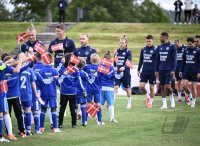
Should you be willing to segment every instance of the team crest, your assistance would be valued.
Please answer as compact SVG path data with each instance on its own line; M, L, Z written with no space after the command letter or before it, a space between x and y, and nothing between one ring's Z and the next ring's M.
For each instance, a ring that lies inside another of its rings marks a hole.
M166 50L169 50L169 47L167 47Z
M144 53L146 53L146 50L144 50Z
M196 51L193 51L193 54L196 54Z
M127 53L123 52L122 55L125 55Z
M90 53L87 51L86 50L85 55L88 55Z
M159 49L162 50L162 48Z
M150 53L153 53L153 50L151 50Z

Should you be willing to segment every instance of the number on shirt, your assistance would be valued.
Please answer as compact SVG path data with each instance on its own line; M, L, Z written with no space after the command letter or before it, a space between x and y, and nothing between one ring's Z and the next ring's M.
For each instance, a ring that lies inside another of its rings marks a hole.
M20 88L25 89L26 89L26 84L25 86L26 81L26 77L25 76L21 76L20 80L22 81L21 86Z

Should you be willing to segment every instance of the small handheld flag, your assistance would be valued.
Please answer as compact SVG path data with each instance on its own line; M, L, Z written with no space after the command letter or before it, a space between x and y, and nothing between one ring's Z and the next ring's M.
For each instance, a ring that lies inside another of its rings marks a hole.
M8 92L8 88L7 81L2 81L0 82L1 90L2 93L7 93Z
M99 66L98 68L98 72L105 73L103 74L108 74L110 70L110 68L103 66Z
M19 34L16 39L19 41L17 42L22 42L28 38L28 34L26 32L22 32L24 33Z
M103 64L107 66L112 66L113 65L112 60L104 58L103 57L100 61L100 64Z
M35 61L36 59L36 57L33 52L30 52L26 54L26 56L28 61Z
M45 53L46 52L46 48L38 42L37 42L34 47L34 51L35 50L41 54L41 55Z
M101 110L101 109L98 104L94 103L95 102L90 102L87 107L86 110L86 112L92 116L93 117L95 117L98 111Z
M48 52L44 53L43 53L41 57L42 57L44 63L46 64L50 64L52 61L50 57Z
M71 65L66 68L66 69L69 74L71 74L75 73L77 69L75 69L77 68Z
M60 44L56 44L51 46L51 50L54 51L63 50L63 43L58 43Z
M129 60L127 60L126 63L127 66L132 69L134 68L134 64Z
M72 55L70 59L70 63L71 62L75 64L78 65L80 61L80 58L74 55Z

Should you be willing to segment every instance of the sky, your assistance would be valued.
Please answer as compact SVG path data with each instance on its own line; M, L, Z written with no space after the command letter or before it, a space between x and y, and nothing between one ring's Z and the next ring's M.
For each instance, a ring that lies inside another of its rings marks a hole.
M160 4L160 6L165 9L168 10L174 10L174 5L173 4L175 0L151 0L158 4L159 2ZM6 4L6 8L10 11L12 11L14 8L14 6L10 4L9 5L10 0L3 0ZM198 4L199 9L200 7L200 0L194 0L192 1L196 4ZM185 0L182 0L183 3ZM139 0L142 1L144 0ZM184 10L184 5L183 8Z

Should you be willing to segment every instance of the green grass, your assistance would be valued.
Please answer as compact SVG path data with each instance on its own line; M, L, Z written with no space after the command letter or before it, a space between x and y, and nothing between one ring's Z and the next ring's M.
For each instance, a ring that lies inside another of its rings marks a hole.
M26 145L35 146L39 145L46 146L60 146L64 145L85 146L129 146L173 146L199 146L200 142L199 136L200 122L200 118L199 113L200 107L199 103L200 101L198 98L195 108L191 108L187 106L184 102L180 103L176 103L176 109L168 109L163 111L159 109L162 103L161 97L155 97L154 103L154 107L151 109L147 109L145 106L145 96L133 96L133 108L130 110L125 109L127 100L125 96L118 96L115 102L115 117L120 122L116 123L110 123L108 109L105 107L103 107L103 121L107 124L103 126L97 126L94 118L90 118L86 127L81 127L81 121L78 121L78 129L71 129L69 109L67 107L67 117L64 118L64 123L62 133L53 133L50 131L48 118L46 118L45 128L46 128L45 132L41 135L34 135L26 139L19 138L18 141L0 145L4 146L15 145L15 146ZM16 128L14 125L14 130L16 133ZM167 105L170 105L169 101ZM14 119L14 124L16 123Z
M31 23L29 22L20 22L22 23L16 22L0 22L0 48L2 48L4 52L10 53L17 45L17 41L16 39L17 35L21 33L26 31L27 28L31 26ZM46 25L46 23L42 23L34 22L33 24L36 26L38 33L43 32Z
M119 46L119 39L124 33L128 38L129 43L128 48L132 50L134 63L136 64L138 63L140 50L145 46L145 39L146 35L150 34L154 35L155 45L159 45L159 37L161 32L165 31L169 33L170 37L170 41L172 41L172 43L174 39L180 39L184 43L186 43L186 38L192 36L192 37L200 33L199 25L180 25L166 24L158 23L154 24L154 23L150 24L144 23L77 23L68 30L67 30L66 34L74 40L76 44L76 48L80 46L79 42L79 38L80 34L85 33L89 34L90 40L89 42L92 47L96 48L100 55L101 56L108 50L112 51ZM17 46L16 36L20 33L26 30L27 27L30 26L30 23L5 22L4 22L0 22L0 48L4 48L5 52L9 52ZM38 23L34 22L34 25L38 28L38 32L43 32L46 25L46 23Z

